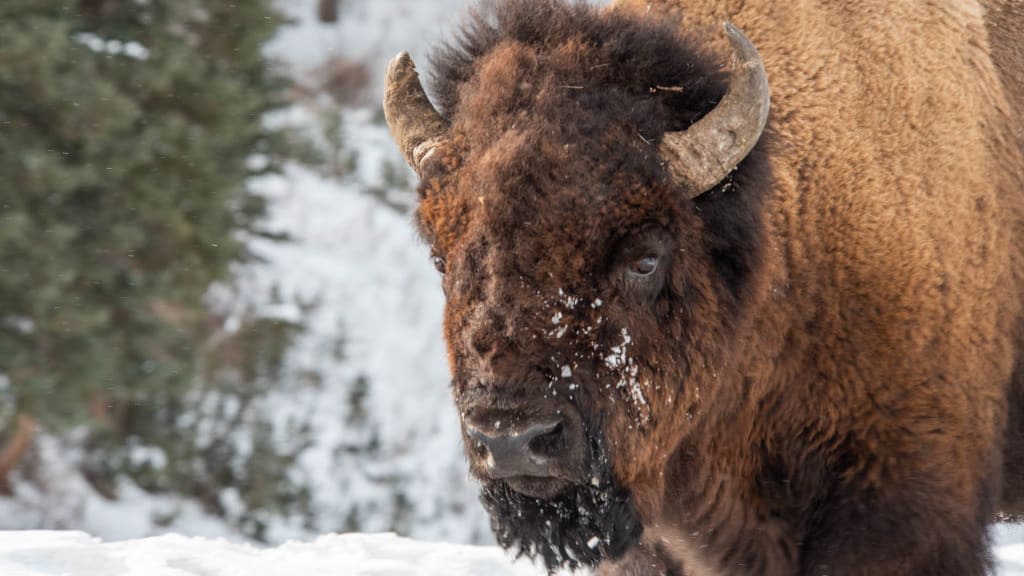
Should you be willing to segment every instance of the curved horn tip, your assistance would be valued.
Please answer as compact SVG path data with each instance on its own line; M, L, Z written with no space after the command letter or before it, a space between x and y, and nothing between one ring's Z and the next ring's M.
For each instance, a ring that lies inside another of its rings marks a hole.
M402 51L392 58L388 64L386 74L386 79L391 80L395 79L404 72L410 71L415 73L415 66L408 51Z
M731 21L724 21L723 26L724 30L729 39L730 43L733 48L734 57L758 57L758 53L756 48L748 37L737 27Z
M409 164L418 172L422 163L446 133L449 126L448 121L440 115L431 103L423 88L413 62L408 52L404 51L394 57L389 64L386 72L383 107L385 119L393 137Z

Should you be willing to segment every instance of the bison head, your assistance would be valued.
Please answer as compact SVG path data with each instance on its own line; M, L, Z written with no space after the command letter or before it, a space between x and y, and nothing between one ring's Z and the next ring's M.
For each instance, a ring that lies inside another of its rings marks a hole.
M730 341L756 278L760 253L759 190L764 190L765 164L750 154L764 127L769 103L764 70L755 48L735 27L725 26L734 54L732 74L718 73L718 62L673 30L643 17L555 1L507 0L473 16L458 45L442 49L434 58L434 86L440 111L428 99L407 54L399 55L389 67L384 108L392 134L421 180L417 220L423 238L430 244L447 299L445 326L454 397L460 412L471 471L483 484L483 496L500 543L545 560L549 566L589 564L621 554L639 539L642 523L660 504L664 466L715 400L720 369L729 362Z

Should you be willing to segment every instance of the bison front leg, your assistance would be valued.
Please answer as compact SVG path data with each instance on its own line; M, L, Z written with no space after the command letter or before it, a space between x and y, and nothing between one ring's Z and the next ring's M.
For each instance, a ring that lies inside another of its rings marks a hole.
M983 576L991 573L992 566L987 528L996 491L974 485L957 494L937 489L934 483L918 477L887 496L872 494L849 498L841 507L821 513L819 523L811 529L803 545L800 576Z

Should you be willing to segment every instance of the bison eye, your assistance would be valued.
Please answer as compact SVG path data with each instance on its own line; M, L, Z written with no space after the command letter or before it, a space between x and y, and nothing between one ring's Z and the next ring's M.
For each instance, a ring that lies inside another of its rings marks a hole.
M629 268L628 271L631 276L640 278L652 275L658 269L659 260L656 255L650 254L652 255L647 255L633 262Z
M443 275L446 271L446 261L442 256L433 255L432 260L433 264L437 271Z
M673 262L674 245L672 236L665 230L653 224L622 240L616 251L613 269L614 281L622 296L636 304L640 305L654 301L662 294L667 276Z

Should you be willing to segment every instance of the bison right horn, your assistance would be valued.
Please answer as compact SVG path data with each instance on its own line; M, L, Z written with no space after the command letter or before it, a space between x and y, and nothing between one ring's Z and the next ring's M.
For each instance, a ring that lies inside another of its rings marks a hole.
M693 198L709 190L724 180L748 154L759 140L766 124L770 105L770 94L764 64L756 48L740 30L726 21L724 28L733 50L733 71L727 91L717 106L685 131L665 133L659 151L674 179L686 189L688 195Z
M407 52L401 52L389 64L385 79L384 114L390 131L408 163L417 173L421 173L421 166L447 134L449 127L448 121L440 115L430 102L422 86L412 60Z

